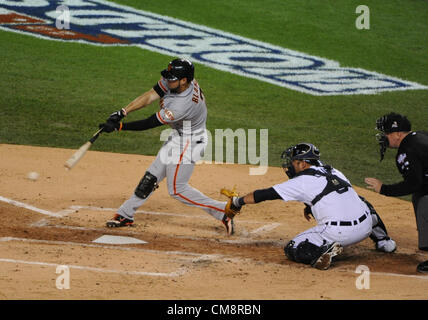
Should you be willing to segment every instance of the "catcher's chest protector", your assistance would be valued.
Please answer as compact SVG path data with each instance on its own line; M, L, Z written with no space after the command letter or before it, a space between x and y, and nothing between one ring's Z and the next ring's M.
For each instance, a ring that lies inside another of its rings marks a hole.
M349 190L347 189L352 187L350 184L337 176L332 174L331 170L332 170L331 166L322 166L326 171L325 173L314 169L308 169L301 172L296 175L296 177L301 175L322 176L326 177L327 181L327 184L323 191L314 198L311 202L313 206L325 196L330 193L335 191L340 194L344 193Z

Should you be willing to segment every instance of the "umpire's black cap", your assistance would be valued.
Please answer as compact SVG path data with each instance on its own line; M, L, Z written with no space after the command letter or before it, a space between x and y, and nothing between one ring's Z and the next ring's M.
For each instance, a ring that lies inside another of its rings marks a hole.
M377 129L386 134L388 134L394 132L406 132L411 131L411 124L407 117L403 115L396 113L392 112L390 113L385 115L377 119L376 124L376 129Z

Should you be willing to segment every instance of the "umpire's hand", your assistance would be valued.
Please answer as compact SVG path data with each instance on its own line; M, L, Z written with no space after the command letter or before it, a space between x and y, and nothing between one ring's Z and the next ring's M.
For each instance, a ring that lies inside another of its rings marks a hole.
M367 177L369 178L365 178L365 182L368 186L366 187L369 189L371 189L379 193L381 189L383 182L375 178L373 178Z

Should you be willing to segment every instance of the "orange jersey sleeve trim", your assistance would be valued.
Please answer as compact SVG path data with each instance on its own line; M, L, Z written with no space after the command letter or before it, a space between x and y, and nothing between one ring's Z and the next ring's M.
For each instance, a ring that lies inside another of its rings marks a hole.
M166 87L165 89L165 87L160 80L159 82L158 80L158 84L165 93L168 91Z
M159 121L164 124L168 124L161 116L159 111L158 113L157 111L156 115Z

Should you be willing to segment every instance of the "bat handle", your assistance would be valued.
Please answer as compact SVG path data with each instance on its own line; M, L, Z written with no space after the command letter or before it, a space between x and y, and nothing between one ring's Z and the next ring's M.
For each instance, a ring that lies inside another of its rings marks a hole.
M91 142L91 144L94 143L96 139L97 139L104 129L105 128L102 128L100 129L93 135L91 139L89 139L89 142Z

